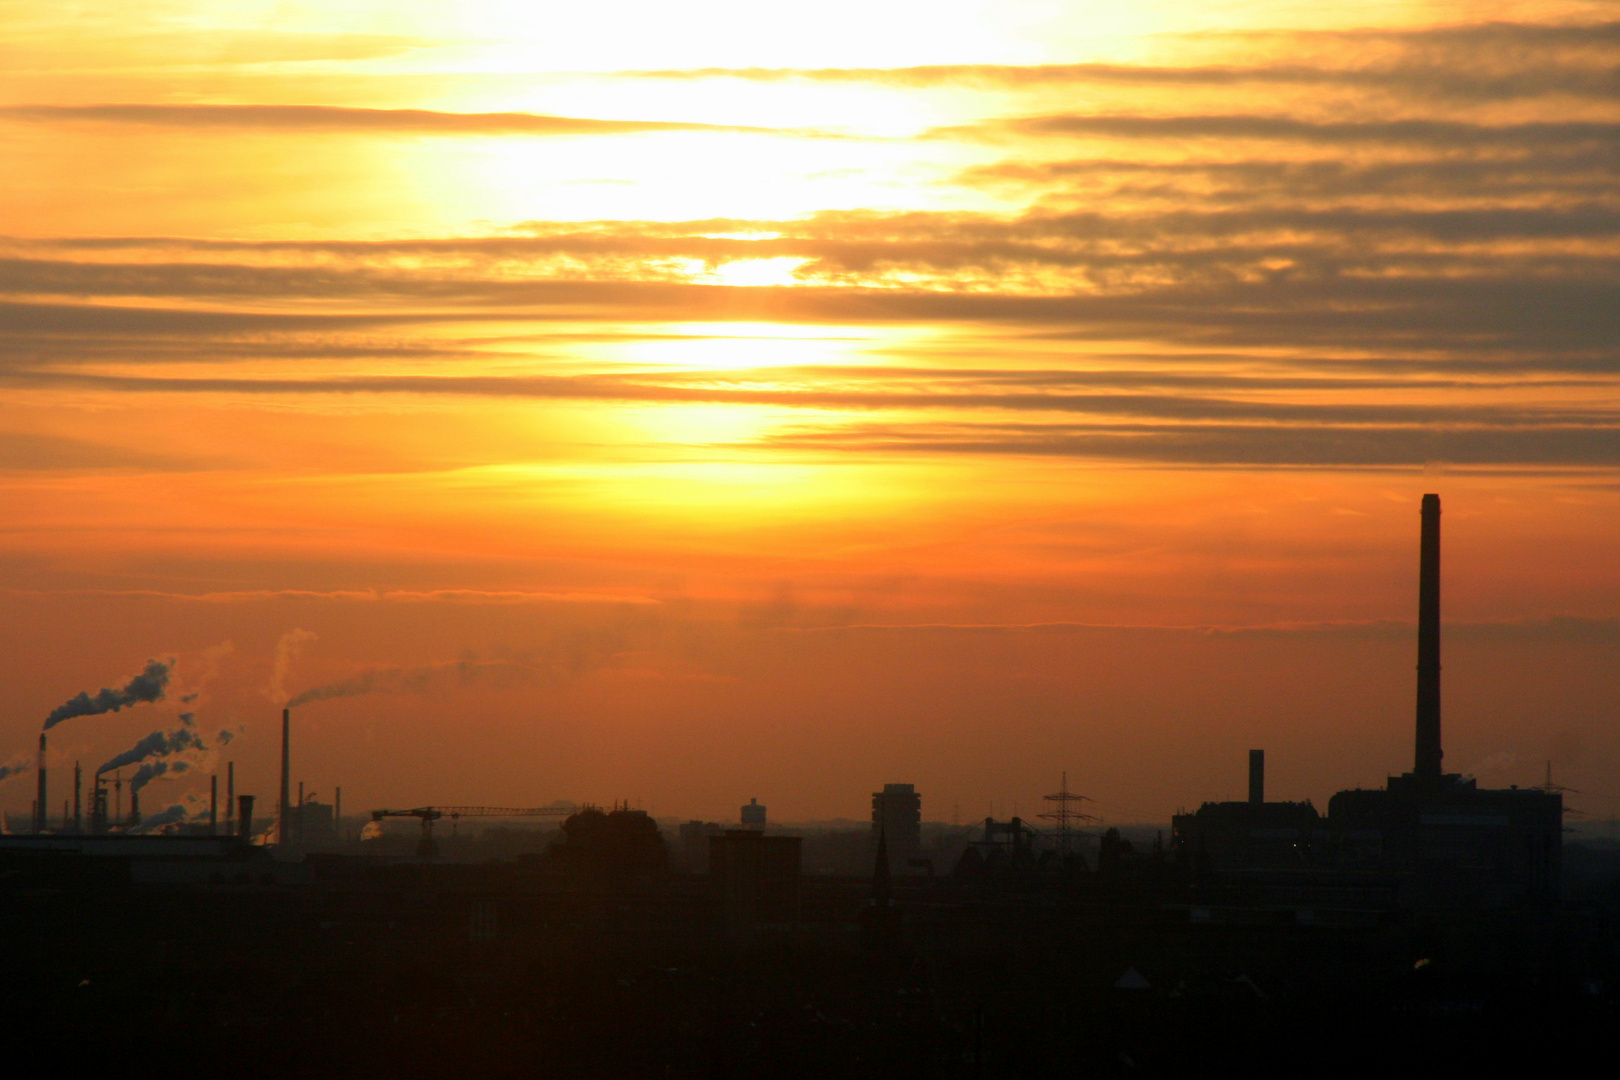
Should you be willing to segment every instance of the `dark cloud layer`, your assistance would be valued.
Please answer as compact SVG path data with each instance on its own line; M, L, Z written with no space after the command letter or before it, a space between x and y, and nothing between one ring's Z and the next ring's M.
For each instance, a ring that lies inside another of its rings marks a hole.
M1620 124L1601 121L1535 121L1516 123L1483 123L1455 120L1423 119L1320 121L1277 115L1233 115L1209 114L1165 116L1121 115L1053 115L1015 118L976 125L937 128L928 133L934 137L1031 135L1130 139L1267 140L1331 146L1413 146L1425 149L1560 150L1572 147L1614 148Z
M1255 53L1273 58L1249 64L1192 62L1183 65L1094 63L1033 65L949 64L886 68L701 68L626 72L632 76L660 80L731 79L759 82L861 83L905 88L978 87L1014 90L1071 85L1129 89L1176 88L1223 90L1248 87L1335 88L1441 100L1501 101L1554 95L1611 99L1620 91L1620 22L1555 25L1498 22L1404 30L1292 31L1202 35L1188 44L1242 43Z
M772 439L770 444L786 448L891 455L971 454L1078 457L1179 465L1383 468L1422 466L1435 461L1453 465L1528 465L1611 468L1620 465L1620 427L1613 420L1602 426L1542 426L1511 429L1441 425L1278 425L1184 424L1084 426L1070 425L864 425L791 432Z
M486 235L355 240L89 236L0 240L0 384L13 391L268 397L323 395L729 404L799 411L753 443L779 453L1088 455L1135 462L1371 468L1438 460L1480 466L1614 467L1620 456L1620 21L1573 25L1488 23L1403 30L1253 33L1174 39L1184 63L637 72L644 79L727 78L994 89L998 117L929 130L922 153L972 153L980 163L948 173L949 199L1019 208L976 212L829 210L783 219L524 221ZM116 104L0 107L0 119L31 123L157 126L197 132L286 130L511 135L608 135L657 131L763 131L705 124L320 106ZM869 346L863 363L738 371L579 371L581 325L621 342L683 324L730 321L928 329L953 345ZM112 446L19 432L0 433L0 464L91 468L135 461ZM742 288L703 283L731 262L792 259L794 286ZM154 370L172 360L210 365L203 374Z

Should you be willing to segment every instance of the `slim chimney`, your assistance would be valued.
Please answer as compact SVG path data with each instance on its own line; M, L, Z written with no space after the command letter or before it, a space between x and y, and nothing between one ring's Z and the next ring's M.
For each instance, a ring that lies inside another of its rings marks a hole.
M1257 806L1265 802L1264 787L1265 753L1264 749L1251 749L1249 753L1249 789L1248 800L1250 804Z
M290 709L283 709L283 720L280 795L278 819L277 842L286 845L290 839L288 825L290 790Z
M47 764L46 760L47 744L46 734L41 733L39 739L37 773L37 791L35 829L35 833L45 833L47 826L48 813L47 786Z
M73 828L75 833L82 833L82 792L81 769L80 763L76 761L74 772Z
M139 806L139 790L135 788L132 781L131 792L131 808L129 822L130 827L137 826L141 820L141 814Z
M238 797L239 809L238 819L239 825L239 839L245 842L251 842L252 836L252 820L255 797L251 795L243 795Z
M216 772L210 776L210 802L209 825L209 835L217 835L218 817L218 777Z
M234 789L234 762L228 762L227 767L225 813L225 829L227 836L234 833L235 794Z
M91 832L96 835L106 834L108 824L107 795L105 784L100 773L96 773L94 777L92 808L91 814L92 818Z
M1422 499L1422 523L1420 557L1420 600L1418 638L1418 667L1414 774L1421 778L1437 780L1442 774L1440 658L1440 502L1438 494L1425 494Z

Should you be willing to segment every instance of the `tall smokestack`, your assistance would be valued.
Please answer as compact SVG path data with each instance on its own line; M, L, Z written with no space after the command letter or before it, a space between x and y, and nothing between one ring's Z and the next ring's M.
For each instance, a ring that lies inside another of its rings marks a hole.
M82 780L80 763L76 761L74 771L73 827L75 833L83 834L82 822Z
M1265 802L1264 787L1265 753L1263 749L1254 749L1249 751L1249 789L1248 800L1251 805L1259 805Z
M234 788L234 762L228 762L227 767L226 794L226 807L225 830L228 835L234 832L234 812L236 803Z
M1442 775L1440 659L1440 502L1438 494L1425 494L1422 499L1422 523L1420 557L1420 600L1418 638L1418 667L1414 774L1421 778L1437 779Z
M35 832L43 834L46 830L48 815L46 754L47 750L47 737L42 732L39 738L37 773L37 790Z
M281 844L287 844L290 840L288 827L290 788L290 709L283 709L283 721L280 794L277 841Z
M251 795L243 795L238 797L239 809L238 819L239 825L239 838L244 842L251 842L252 836L252 820L255 797Z

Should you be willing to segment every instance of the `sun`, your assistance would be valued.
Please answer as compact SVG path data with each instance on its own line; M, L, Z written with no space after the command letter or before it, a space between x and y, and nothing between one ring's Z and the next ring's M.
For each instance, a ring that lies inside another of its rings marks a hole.
M699 276L706 283L738 287L788 286L799 283L792 272L809 260L796 257L775 257L768 258L736 260L718 265L715 269Z

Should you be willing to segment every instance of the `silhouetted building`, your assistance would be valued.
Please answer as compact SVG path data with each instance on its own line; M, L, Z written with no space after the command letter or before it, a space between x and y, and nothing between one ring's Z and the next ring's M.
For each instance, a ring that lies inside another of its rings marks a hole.
M769 836L751 829L736 829L709 838L709 871L711 880L722 899L728 923L758 920L774 922L791 921L797 918L800 896L801 862L801 837Z
M567 817L561 827L562 836L549 848L550 860L558 869L610 888L623 889L640 887L663 875L668 867L667 848L655 822L645 811L619 807L607 813L593 806Z
M1172 844L1178 861L1199 871L1303 868L1311 865L1313 856L1323 840L1324 820L1310 802L1267 802L1264 797L1264 750L1250 750L1248 801L1206 802L1195 813L1175 815L1172 820Z
M1007 822L992 818L983 819L981 838L969 841L951 872L958 881L1007 884L1032 882L1037 879L1071 879L1089 871L1085 860L1078 850L1065 850L1058 838L1042 832L1018 816Z
M1390 778L1384 790L1353 790L1337 793L1329 803L1329 823L1338 842L1338 862L1370 866L1401 875L1403 903L1418 906L1497 906L1526 901L1548 901L1556 896L1559 880L1563 807L1560 793L1535 789L1479 790L1472 778L1442 772L1440 653L1440 499L1427 493L1422 500L1418 677L1413 772Z
M767 808L759 804L757 799L751 799L749 804L740 808L740 823L745 828L763 831L766 825Z
M909 859L917 855L921 847L921 798L912 784L885 784L883 790L872 795L872 830L874 841L881 836L885 841L890 869L906 866Z
M311 799L303 802L295 808L294 824L299 842L305 844L327 844L336 840L336 823L334 806Z
M678 826L679 861L681 871L691 874L707 873L709 869L709 838L722 834L726 829L720 823L691 820Z

